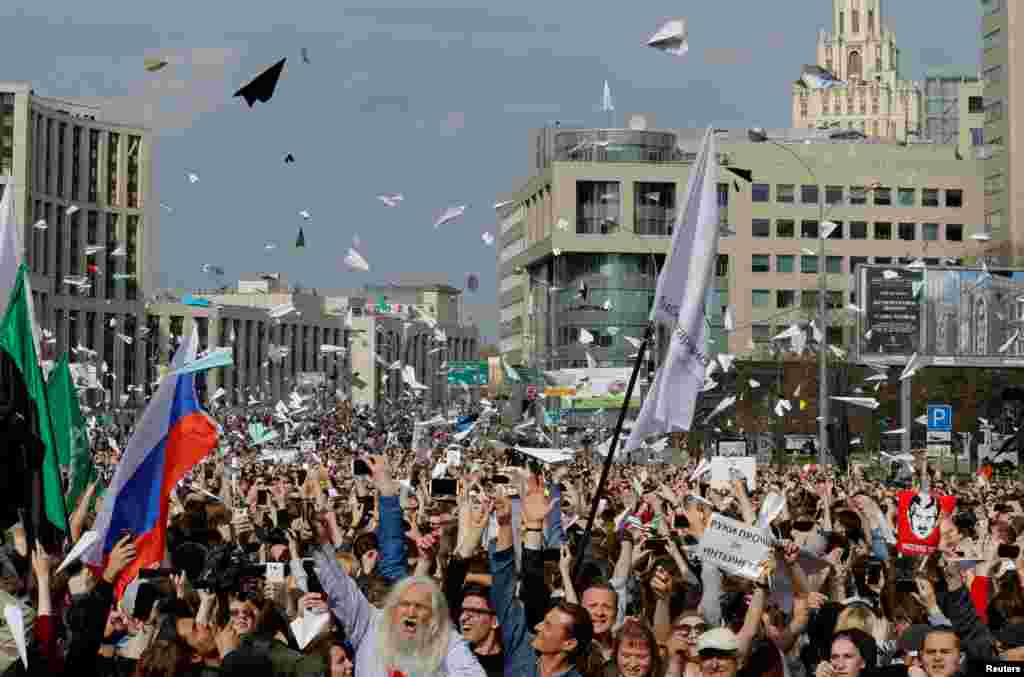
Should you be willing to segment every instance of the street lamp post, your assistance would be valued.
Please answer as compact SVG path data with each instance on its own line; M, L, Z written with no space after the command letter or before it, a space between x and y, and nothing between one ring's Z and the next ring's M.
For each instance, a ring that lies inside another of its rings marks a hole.
M827 309L827 273L825 240L820 229L824 229L825 213L825 205L821 185L815 172L803 158L789 147L769 138L763 128L755 128L748 131L749 141L756 143L769 143L785 151L794 157L797 161L808 173L818 190L817 200L819 217L818 222L819 233L818 260L818 320L823 339L818 345L819 391L818 419L819 439L817 463L825 465L825 451L828 446L829 396L827 357L828 322Z

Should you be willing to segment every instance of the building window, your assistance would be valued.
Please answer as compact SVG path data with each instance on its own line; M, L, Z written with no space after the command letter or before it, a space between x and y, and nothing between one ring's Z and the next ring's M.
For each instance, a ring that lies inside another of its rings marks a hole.
M795 198L794 196L795 190L795 186L792 184L779 184L777 187L777 202L790 204L794 202Z
M120 206L118 191L118 168L119 144L120 134L111 132L108 137L108 143L107 174L108 182L107 201L110 206Z
M776 235L780 238L795 238L795 221L790 219L778 219L776 222Z
M841 36L845 31L845 14L842 10L839 13L839 31L838 31Z
M766 254L753 254L751 261L751 272L764 273L770 272L770 255Z
M963 205L963 191L960 189L946 189L946 207L953 208L961 208Z
M914 223L902 222L898 224L898 238L902 241L914 241L916 238L916 224Z
M876 222L874 225L874 239L879 240L892 240L892 224L885 222Z
M88 201L94 204L97 202L98 188L98 166L99 130L93 129L89 129L89 158L88 195Z
M855 257L850 257L850 270L851 274L856 273L856 269L857 265L864 264L868 263L868 257L860 256Z
M756 343L766 343L770 341L772 333L771 330L771 325L765 324L755 324L751 326L752 332L752 340Z
M801 237L807 239L815 239L819 237L819 224L817 220L802 220L801 225Z
M80 165L81 161L82 129L79 125L72 125L72 160L71 183L71 199L77 202L80 198Z
M802 290L801 293L800 303L802 308L808 310L813 310L817 309L818 301L818 290Z
M893 260L893 257L875 257L875 263L885 265L892 264Z
M620 187L619 182L577 181L577 211L576 234L606 234L609 230L609 223L618 224L620 220Z
M771 290L763 289L752 289L752 307L769 307L771 304Z
M946 224L946 240L954 242L963 242L963 224Z
M869 33L874 34L875 30L875 17L874 10L869 9L867 13L867 29Z
M716 262L716 276L720 277L724 277L728 276L729 268L729 258L728 254L718 254Z
M843 257L839 256L828 256L826 259L826 272L829 274L842 274L842 265Z
M819 187L816 185L801 185L801 202L804 204L818 204L819 200Z
M849 235L850 239L867 239L868 223L861 221L852 221L849 225Z
M796 290L776 290L776 307L782 309L792 307L796 305Z
M826 186L825 202L828 205L842 204L844 200L844 190L843 186Z
M848 79L854 81L858 81L863 79L862 74L862 61L860 53L857 51L852 51L849 56L848 63ZM848 99L848 109L852 114L852 99Z
M984 142L984 128L971 128L970 131L971 141L972 147L978 148L985 145Z
M991 99L986 102L985 107L985 120L986 124L990 124L1002 120L1004 116L1004 105L1002 99Z
M129 136L128 157L127 194L127 206L130 208L141 208L142 206L139 191L139 158L141 142L140 137L134 136Z
M836 225L831 231L827 239L832 240L839 240L843 239L843 222L839 221L831 221Z
M922 189L922 207L939 207L939 190L932 188Z
M915 200L916 190L912 188L898 188L898 201L900 207L915 207Z
M138 272L137 251L140 226L139 227L140 217L137 215L128 215L126 226L126 248L127 256L125 262L125 272L132 277L126 278L125 287L125 299L132 301L137 300L138 289L136 276Z
M771 236L771 223L770 219L756 218L752 220L752 237L766 238Z
M891 188L885 187L878 187L873 190L874 196L874 204L877 206L891 206L892 204Z
M814 274L818 273L819 263L817 256L811 256L803 255L801 258L801 272L805 274Z
M851 32L855 34L860 32L859 18L860 20L859 10L853 9L851 12Z
M770 199L770 188L769 184L761 183L754 183L751 187L751 198L752 202L768 202Z
M634 186L634 222L637 234L666 236L670 233L675 210L675 183L659 183L637 182Z
M827 308L833 310L842 308L844 305L844 291L828 291L826 298Z
M938 241L939 224L935 223L924 223L922 226L922 239L926 241Z
M57 196L61 198L66 197L64 189L65 144L65 135L67 124L62 122L58 126L58 146L57 189Z
M860 206L867 204L867 192L865 186L854 186L850 188L850 205L856 205Z
M781 273L795 273L795 255L776 255L776 272Z

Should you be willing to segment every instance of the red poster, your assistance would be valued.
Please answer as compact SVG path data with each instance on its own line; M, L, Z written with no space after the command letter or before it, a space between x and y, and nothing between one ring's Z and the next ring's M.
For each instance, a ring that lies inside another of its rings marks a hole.
M943 516L951 513L955 510L956 496L938 496L934 495L922 496L918 491L906 490L899 492L898 517L898 550L905 555L914 556L931 554L937 547L940 540L940 522Z

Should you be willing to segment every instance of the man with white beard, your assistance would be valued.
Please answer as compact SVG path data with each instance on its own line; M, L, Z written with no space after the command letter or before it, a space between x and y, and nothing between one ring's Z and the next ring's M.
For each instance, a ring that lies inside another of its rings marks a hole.
M408 577L394 586L380 609L373 608L351 578L344 572L332 550L318 550L314 555L320 582L327 597L329 608L343 626L347 637L355 649L355 674L363 677L485 677L485 672L460 634L452 625L445 596L434 580L428 577ZM374 479L382 497L398 497L399 486L391 477L386 459L370 457L367 461L373 471Z

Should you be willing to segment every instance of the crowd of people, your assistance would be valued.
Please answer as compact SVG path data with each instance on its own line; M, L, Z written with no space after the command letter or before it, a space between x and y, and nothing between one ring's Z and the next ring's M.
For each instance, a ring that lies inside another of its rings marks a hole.
M75 505L64 550L48 552L15 526L0 549L0 599L23 610L23 629L7 620L0 631L0 667L5 675L322 675L334 677L532 676L548 677L868 677L881 674L936 677L984 673L1001 662L1024 660L1024 557L1017 542L1024 537L1023 490L1016 478L944 477L918 453L909 483L858 467L841 476L835 468L757 467L756 478L713 479L701 458L684 465L614 463L600 496L601 459L581 452L570 462L546 464L475 435L466 436L454 457L442 444L413 450L408 429L342 403L299 432L311 444L295 458L272 457L243 443L247 417L235 414L219 421L232 449L203 460L171 494L165 562L143 572L126 589L114 591L116 578L137 556L131 534L120 539L99 571L64 557L96 519L95 485ZM715 521L725 518L768 536L769 552L752 575L710 561L702 549ZM23 631L28 652L23 661L16 639ZM597 507L591 535L584 536L593 505Z

